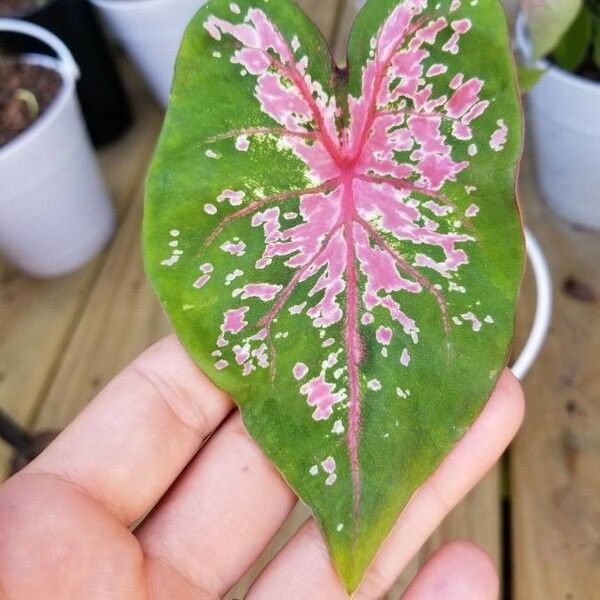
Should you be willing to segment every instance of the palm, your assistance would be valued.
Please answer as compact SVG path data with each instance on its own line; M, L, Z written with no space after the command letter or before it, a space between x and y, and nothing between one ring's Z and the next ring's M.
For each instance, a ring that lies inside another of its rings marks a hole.
M116 378L44 454L0 489L0 599L97 599L220 598L238 581L270 541L295 504L295 496L247 434L231 401L201 374L172 337L153 347ZM506 374L478 422L407 508L355 597L379 599L452 505L468 491L499 456L519 425L523 402L514 379ZM246 598L334 599L347 597L333 571L316 525L310 519L260 576ZM470 545L460 544L444 549L427 564L404 598L412 600L496 598L497 582L487 559ZM134 534L127 528L156 506ZM216 429L209 442L202 443Z

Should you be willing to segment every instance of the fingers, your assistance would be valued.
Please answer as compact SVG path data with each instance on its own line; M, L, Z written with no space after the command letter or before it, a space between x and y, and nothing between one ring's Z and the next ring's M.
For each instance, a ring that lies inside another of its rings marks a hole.
M284 598L288 600L302 600L309 598L316 600L347 600L348 596L344 590L335 573L325 544L314 520L310 519L300 529L287 545L263 571L246 596L247 600L269 600L273 598Z
M499 458L517 431L523 416L523 399L520 386L508 369L503 375L496 389L479 418L430 479L416 492L383 545L353 598L363 600L379 598L388 590L411 559L452 508L466 495ZM252 600L284 597L288 600L308 598L323 599L347 598L328 558L326 547L314 522L310 520L267 567L255 583L247 598Z
M400 600L497 600L499 592L499 581L494 565L485 553L477 547L467 542L454 542L446 545L433 554L420 571Z
M158 597L222 597L250 567L275 534L295 504L296 498L282 478L248 435L238 413L233 413L192 462L161 503L138 531L138 538L147 557L150 589ZM165 579L187 582L189 593L177 592L182 587L159 591Z
M204 440L219 424L232 409L233 403L225 393L216 388L196 366L175 337L169 337L154 345L117 376L43 454L17 477L30 477L41 474L53 476L57 485L65 484L75 486L101 504L124 523L130 524L146 513L166 491L200 447Z
M97 503L80 493L78 489L71 486L59 485L50 476L41 475L9 480L0 487L0 599L50 599L55 600L140 598L139 590L143 589L145 576L142 552L135 538L123 524Z

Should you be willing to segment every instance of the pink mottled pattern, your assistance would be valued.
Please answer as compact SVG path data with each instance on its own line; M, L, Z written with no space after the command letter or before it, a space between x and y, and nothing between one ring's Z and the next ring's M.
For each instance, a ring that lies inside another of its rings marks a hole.
M222 333L238 333L247 325L247 321L244 320L245 315L249 309L248 305L240 308L226 311L224 317L224 321L222 327Z
M221 249L226 252L232 255L239 256L244 255L246 247L245 243L240 241L235 243L230 241L228 241L221 245Z
M384 326L380 326L376 333L376 338L379 343L385 345L389 345L392 339L393 333L392 329Z
M498 151L503 150L505 145L507 141L508 133L508 128L505 123L501 118L497 123L498 129L494 131L490 139L490 145L493 150Z
M308 367L303 363L296 363L293 369L293 373L294 377L298 380L301 380L308 372Z
M323 469L327 474L331 474L335 472L336 468L336 462L334 458L330 456L322 462L322 465L321 465Z
M408 350L405 348L402 352L401 356L400 361L403 366L408 367L410 363L411 358Z
M479 207L475 204L471 204L467 209L465 212L465 216L472 218L476 216L479 212Z
M318 421L328 419L333 413L333 406L342 400L342 396L339 392L335 392L336 385L326 381L324 375L321 375L311 380L300 388L300 392L307 397L307 401L308 405L315 408L313 418Z
M198 289L200 289L206 285L210 279L210 275L206 274L204 274L194 283L194 287Z
M241 368L247 377L259 368L276 368L272 328L278 317L308 317L316 329L342 324L343 339L326 338L323 348L337 342L344 354L333 353L300 389L316 421L329 420L336 411L347 410L347 439L357 515L360 511L360 456L361 404L386 387L379 380L361 381L360 367L365 355L363 328L376 326L376 342L389 348L397 335L406 345L418 343L421 332L416 320L403 310L403 295L428 294L438 307L440 328L448 334L452 321L443 287L432 283L431 276L451 283L460 268L470 262L465 246L474 241L472 226L454 225L456 208L444 191L470 167L466 147L475 136L473 126L491 105L482 95L485 82L475 75L450 71L463 37L471 30L472 20L451 18L462 3L454 0L447 15L429 8L427 0L403 0L391 12L371 44L372 54L362 69L361 96L348 98L348 124L340 129L337 101L308 71L308 58L296 56L302 45L296 37L291 45L260 8L252 8L231 22L213 15L207 18L203 26L216 41L232 37L235 43L231 60L256 79L254 95L274 125L224 132L207 141L228 140L239 152L252 153L253 139L272 135L304 163L307 188L270 194L224 190L215 201L227 200L235 208L225 217L214 215L214 230L206 243L211 243L232 223L246 218L253 228L261 229L265 245L247 284L235 291L233 302L254 299L267 308L244 307L226 311L217 347L228 345L230 333L247 335L233 348L232 368ZM265 282L259 274L275 261L289 270L289 280L283 285ZM507 131L501 127L487 138L495 150L505 143ZM429 60L434 45L448 55L448 63ZM292 376L299 381L309 373L303 362L292 367ZM394 358L407 368L412 360L407 347ZM451 83L443 93L434 92L434 83L446 76ZM306 301L290 300L301 284L307 291ZM233 255L239 247L228 241L221 249ZM293 214L281 203L296 200ZM337 369L344 375L334 379L329 369ZM323 464L333 485L336 475ZM471 206L464 216L474 216L478 212ZM376 323L385 314L386 325ZM395 334L390 323L400 326Z
M222 202L228 199L232 206L237 206L242 204L245 194L243 191L236 191L227 189L222 192L217 198L217 202Z
M482 327L482 323L480 319L472 312L467 312L469 313L462 314L462 318L466 321L471 322L472 328L474 332L480 331Z
M269 301L274 299L283 286L265 283L258 283L256 284L249 284L244 286L241 298L245 299L253 297L258 298L264 301Z

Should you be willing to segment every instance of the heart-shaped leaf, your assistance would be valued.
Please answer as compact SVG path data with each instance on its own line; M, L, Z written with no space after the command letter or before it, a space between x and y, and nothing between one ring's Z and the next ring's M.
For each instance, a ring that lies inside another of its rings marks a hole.
M170 107L148 181L145 226L145 266L181 340L204 371L239 404L247 428L300 497L312 508L329 546L336 568L349 590L353 590L406 503L468 429L486 402L506 361L523 261L521 223L514 199L514 177L521 144L520 113L504 15L497 1L370 0L358 17L349 43L349 71L337 70L317 29L290 0L212 0L201 9L187 30L179 56Z

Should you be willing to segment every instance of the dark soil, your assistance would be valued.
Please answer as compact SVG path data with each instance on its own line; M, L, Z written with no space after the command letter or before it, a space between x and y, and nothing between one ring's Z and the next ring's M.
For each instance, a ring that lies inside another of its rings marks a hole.
M16 59L0 59L0 147L8 143L29 127L45 112L57 95L62 85L61 76L55 71L41 66L23 63Z
M20 15L29 13L42 6L50 0L0 0L0 17L4 16L4 17Z

